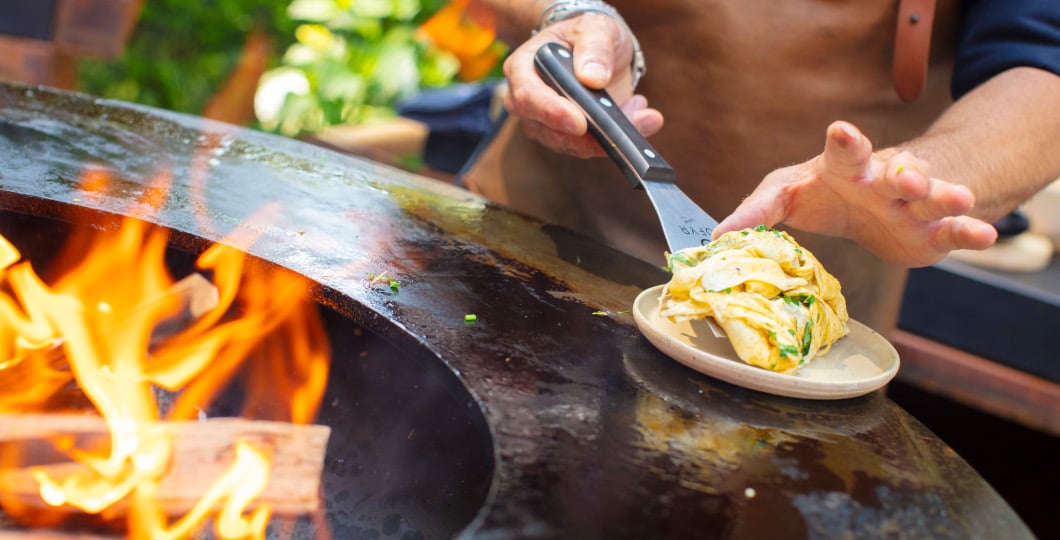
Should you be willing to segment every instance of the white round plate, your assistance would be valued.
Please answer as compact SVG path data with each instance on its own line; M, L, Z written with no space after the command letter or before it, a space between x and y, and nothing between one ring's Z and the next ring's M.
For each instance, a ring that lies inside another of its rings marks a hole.
M852 319L848 321L850 333L833 344L827 355L815 357L805 366L791 373L778 373L745 363L736 354L727 337L716 337L704 320L675 323L659 315L659 299L664 286L660 285L646 290L639 294L634 303L633 313L637 326L653 345L675 360L695 370L724 381L752 389L782 396L811 399L844 399L866 394L884 386L896 375L900 364L897 352L888 340L866 326Z

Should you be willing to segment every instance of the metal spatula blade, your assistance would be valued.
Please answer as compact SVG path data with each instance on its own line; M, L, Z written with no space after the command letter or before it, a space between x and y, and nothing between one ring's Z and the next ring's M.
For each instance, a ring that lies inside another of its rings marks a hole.
M617 165L634 187L643 187L657 213L670 251L675 252L685 248L708 244L718 222L691 200L675 183L676 178L673 169L636 129L606 91L589 89L580 83L574 74L571 51L558 43L545 43L535 54L535 67L549 85L579 106L588 119L589 131Z

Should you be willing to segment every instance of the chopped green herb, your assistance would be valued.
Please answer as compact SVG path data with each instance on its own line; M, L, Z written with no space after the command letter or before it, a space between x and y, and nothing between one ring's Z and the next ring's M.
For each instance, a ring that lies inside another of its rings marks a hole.
M693 261L686 255L682 253L675 253L670 256L671 266L673 261L680 263L686 266L695 266L696 263Z
M802 344L802 354L804 357L809 354L811 346L812 338L812 322L808 321L805 326L803 335Z
M369 286L371 287L381 283L386 283L389 287L391 289L396 292L399 290L400 284L398 280L388 277L385 272L378 275L372 273L368 273L367 276L369 280Z
M785 303L794 305L801 304L808 307L813 305L816 301L816 297L809 294L797 294L795 295L782 295L783 299Z
M476 322L477 320L477 315L472 313L470 314L465 314L464 317L464 321L467 322Z
M593 315L602 316L607 315L607 311L596 311L592 312Z

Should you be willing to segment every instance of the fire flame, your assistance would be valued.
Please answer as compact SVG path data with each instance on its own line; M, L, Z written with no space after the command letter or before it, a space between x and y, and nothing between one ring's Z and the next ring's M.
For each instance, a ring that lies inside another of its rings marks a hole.
M41 498L52 507L72 506L91 514L105 515L122 505L130 538L186 538L213 520L216 536L227 539L263 537L271 510L254 502L268 484L271 450L260 442L236 441L231 465L187 514L171 523L156 493L173 459L174 441L163 420L197 420L212 399L238 375L247 381L243 417L305 423L313 421L326 384L329 352L325 333L305 279L288 272L249 264L244 252L223 242L214 244L195 261L202 274L177 282L166 269L167 230L134 218L125 218L115 230L84 230L72 236L53 266L63 273L48 283L6 238L0 237L0 389L0 414L52 413L73 384L107 425L109 445L79 447L75 437L56 436L50 443L79 465L74 469L34 468ZM5 486L0 488L0 503L8 515L32 526L55 525L57 512L32 511L12 499ZM156 208L169 183L163 175L145 193L142 212ZM106 179L98 173L86 173L81 185L87 197L106 188ZM231 236L225 242L247 244L254 237ZM0 469L9 468L18 458L5 454ZM161 407L161 395L173 404ZM212 286L201 275L212 276Z

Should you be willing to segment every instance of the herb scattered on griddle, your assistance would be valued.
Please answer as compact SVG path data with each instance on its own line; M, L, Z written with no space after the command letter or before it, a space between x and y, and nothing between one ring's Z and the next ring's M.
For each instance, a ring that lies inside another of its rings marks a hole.
M378 275L371 273L368 274L369 283L369 287L373 287L378 284L382 283L386 283L389 288L395 292L398 292L401 284L398 280L386 276L386 271Z

